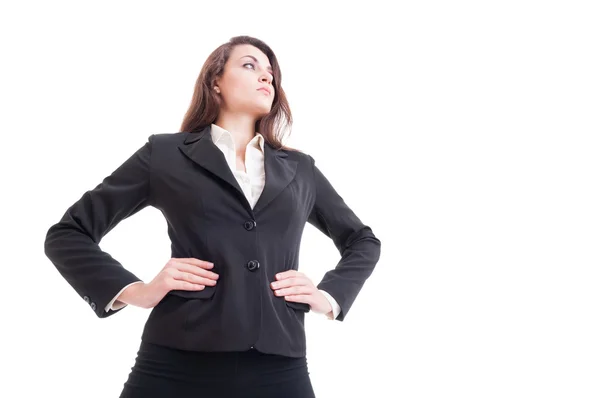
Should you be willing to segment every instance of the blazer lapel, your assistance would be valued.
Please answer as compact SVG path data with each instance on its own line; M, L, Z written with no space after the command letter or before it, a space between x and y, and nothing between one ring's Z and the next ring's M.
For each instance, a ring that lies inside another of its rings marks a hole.
M264 150L265 186L253 210L251 209L244 193L228 165L224 155L221 150L212 142L210 125L195 133L189 133L182 144L179 144L179 149L191 160L235 189L248 209L257 213L265 208L295 177L297 165L296 161L288 159L288 155L284 151L277 150L265 141Z
M211 129L210 125L205 127L197 133L189 133L182 144L179 144L179 149L189 158L197 164L222 180L239 192L240 195L245 196L235 177L231 171L224 155L218 147L213 143L210 132Z
M297 162L288 158L287 154L281 150L277 150L265 141L264 149L265 149L264 157L265 169L265 185L263 191L254 208L254 212L257 213L264 209L294 178L296 173Z

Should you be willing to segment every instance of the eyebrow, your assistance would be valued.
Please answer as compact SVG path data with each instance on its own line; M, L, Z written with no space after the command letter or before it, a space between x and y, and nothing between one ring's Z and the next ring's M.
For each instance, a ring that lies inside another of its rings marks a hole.
M248 57L254 60L255 62L260 63L254 56L250 55L246 55L244 56L239 59L246 57ZM272 68L270 65L266 67L268 68L271 72L273 72Z

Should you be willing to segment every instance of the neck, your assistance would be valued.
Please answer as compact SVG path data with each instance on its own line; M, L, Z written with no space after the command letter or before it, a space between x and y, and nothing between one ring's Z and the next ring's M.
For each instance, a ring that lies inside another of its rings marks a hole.
M256 118L246 115L233 115L226 113L220 113L217 120L213 123L230 132L234 138L237 148L245 148L249 141L253 139L255 135L255 126Z

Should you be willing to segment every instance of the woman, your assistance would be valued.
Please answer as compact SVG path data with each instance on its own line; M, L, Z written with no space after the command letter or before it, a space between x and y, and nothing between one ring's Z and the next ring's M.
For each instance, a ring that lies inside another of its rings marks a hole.
M307 367L304 316L309 310L342 321L380 257L380 242L369 228L360 221L319 170L311 156L281 145L282 131L291 125L291 114L281 83L281 72L273 51L261 40L241 35L218 47L206 60L197 80L192 101L178 134L152 134L144 145L94 189L85 193L48 232L44 251L62 275L100 318L111 316L129 304L152 309L142 335L142 344L120 397L314 397ZM122 220L150 205L162 211L167 221L173 256L151 282L143 282L98 246L100 239ZM332 239L342 256L339 262L316 287L297 267L301 235L307 221Z

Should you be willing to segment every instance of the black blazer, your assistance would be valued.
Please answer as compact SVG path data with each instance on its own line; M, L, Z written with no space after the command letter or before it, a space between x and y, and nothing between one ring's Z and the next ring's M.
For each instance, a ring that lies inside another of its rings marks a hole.
M290 302L274 294L270 286L277 272L298 268L299 248L306 221L330 237L341 254L341 259L335 268L327 272L317 287L331 294L342 308L337 320L344 319L366 280L371 274L380 257L380 242L347 205L316 166L313 157L298 151L277 150L265 141L265 188L253 210L249 204L220 150L213 144L209 126L196 133L152 134L143 146L92 190L88 191L68 209L60 221L49 228L45 241L45 253L61 274L101 319L121 310L105 312L104 308L123 287L140 279L99 247L100 240L122 220L149 206L159 209L166 218L173 257L193 257L215 263L212 271L220 275L217 284L200 291L171 290L152 310L144 327L142 340L181 349L200 351L243 351L253 347L262 352L297 357L306 355L304 316L311 309L306 304Z

